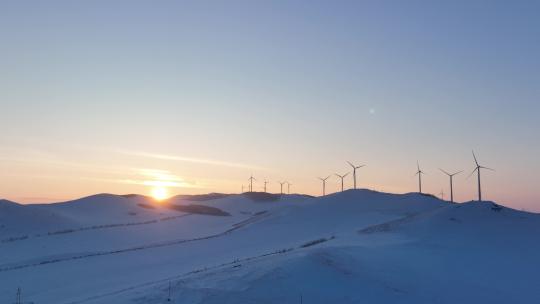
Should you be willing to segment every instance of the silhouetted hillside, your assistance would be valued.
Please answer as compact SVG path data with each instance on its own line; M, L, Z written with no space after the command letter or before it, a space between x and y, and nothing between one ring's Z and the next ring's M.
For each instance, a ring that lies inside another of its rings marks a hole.
M276 201L280 199L281 195L279 194L275 194L263 192L248 192L241 194L249 198L254 201Z
M177 199L191 201L205 201L219 199L227 197L232 195L233 194L213 193L208 193L210 194L192 195L178 195L172 198L173 199Z
M173 210L175 210L188 213L199 214L217 216L230 216L230 214L220 209L213 207L201 205L192 205L194 204L186 205L177 205L171 204L167 206L167 207Z

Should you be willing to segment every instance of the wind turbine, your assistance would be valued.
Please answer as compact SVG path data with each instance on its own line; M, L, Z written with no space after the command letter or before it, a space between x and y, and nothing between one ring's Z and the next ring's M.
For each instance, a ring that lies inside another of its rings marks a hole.
M264 182L264 191L266 194L267 190L267 184L269 183L266 179Z
M249 192L253 192L253 183L254 179L256 182L256 179L251 175L249 179L248 180L250 181Z
M320 178L320 177L318 178L322 181L323 185L323 187L322 192L324 197L325 193L325 189L326 181L331 177L329 176L325 177L327 178Z
M280 194L283 195L283 185L288 182L278 182L280 185Z
M438 169L441 171L448 176L449 176L450 182L450 194L451 202L454 203L453 194L453 177L458 174L462 173L463 171L456 172L452 174L451 174L444 170L440 168Z
M354 188L355 189L357 189L356 176L356 170L365 166L365 165L356 166L350 162L348 160L347 162L353 169Z
M287 182L287 191L289 195L290 193L290 187L292 184L287 181L286 184Z
M441 198L441 200L444 200L444 191L442 188L441 191L439 194Z
M422 191L422 184L421 175L426 173L424 173L420 168L418 160L417 162L417 166L418 170L415 175L418 175L419 179L419 192L421 195Z
M243 183L241 188L242 188L241 194L242 193L244 193L244 186Z
M481 182L481 169L485 169L493 171L495 171L496 170L487 167L481 166L478 162L476 157L474 151L472 151L473 156L476 166L476 167L469 176L468 178L474 174L474 172L477 172L478 184L478 201L482 201Z
M343 175L340 175L336 173L335 175L339 177L341 180L341 192L345 191L344 190L344 179L350 172L347 173Z

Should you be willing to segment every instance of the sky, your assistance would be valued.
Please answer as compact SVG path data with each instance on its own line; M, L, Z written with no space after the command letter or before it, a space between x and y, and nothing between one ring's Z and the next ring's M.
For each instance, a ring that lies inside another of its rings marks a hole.
M476 199L476 179L467 177L474 168L473 148L481 164L496 170L482 172L483 197L514 208L540 212L540 139L540 26L539 1L410 1L0 1L0 197L23 203L37 203L67 200L97 193L137 193L150 195L158 189L165 190L167 195L218 192L240 192L251 174L257 179L253 190L261 190L265 178L270 192L279 192L278 180L291 182L291 192L320 195L323 187L317 178L351 171L346 161L367 165L358 171L358 187L397 193L417 192L416 165L418 160L424 172L423 191L449 198L448 178L438 170L465 171L455 178L455 199L462 202ZM340 180L334 176L328 180L327 192L340 191ZM348 177L344 185L350 188L353 180Z

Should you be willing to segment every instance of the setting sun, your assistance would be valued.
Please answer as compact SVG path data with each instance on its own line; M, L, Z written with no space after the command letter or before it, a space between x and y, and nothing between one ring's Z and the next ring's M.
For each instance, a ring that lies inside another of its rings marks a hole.
M151 194L153 198L159 201L166 199L168 195L168 192L166 188L162 187L155 187L154 189L153 187Z

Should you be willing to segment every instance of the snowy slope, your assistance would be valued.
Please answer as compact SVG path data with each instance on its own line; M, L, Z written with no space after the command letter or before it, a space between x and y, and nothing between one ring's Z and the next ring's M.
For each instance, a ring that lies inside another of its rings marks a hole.
M39 233L51 230L61 229L72 226L77 224L67 218L47 210L42 210L25 205L21 205L7 200L0 200L0 243L8 241L12 239L19 239L28 237L35 233Z
M374 225L360 230L357 237L349 235L339 235L334 239L306 248L296 248L292 251L250 260L240 260L235 263L172 280L172 299L180 303L299 303L301 296L304 303L536 303L540 298L540 292L535 287L540 282L538 254L540 250L540 243L537 238L540 227L540 216L505 208L494 208L493 203L471 203L459 205L449 205L411 215L379 225ZM134 300L149 303L163 301L167 296L167 284L162 283L143 288L141 295L125 294L125 301Z
M11 300L18 286L22 287L26 298L37 303L160 303L166 300L169 282L172 286L173 303L299 303L301 295L305 303L458 303L524 303L539 302L540 296L534 287L538 284L540 247L537 237L540 227L540 216L504 208L493 210L491 203L450 204L429 196L414 194L396 195L364 190L353 190L318 198L295 195L274 196L254 195L215 195L192 198L187 196L173 198L167 203L182 206L203 205L227 212L229 216L217 216L179 212L139 196L120 196L100 195L72 202L34 207L74 221L83 227L88 224L122 222L134 217L149 221L134 225L116 225L66 232L0 244L0 303ZM155 207L140 207L141 202Z
M84 225L93 225L146 220L157 218L161 215L175 213L157 204L156 204L148 197L136 195L129 195L125 196L108 194L99 194L72 201L52 204L34 205L74 220ZM146 208L143 206L152 206L152 208Z

